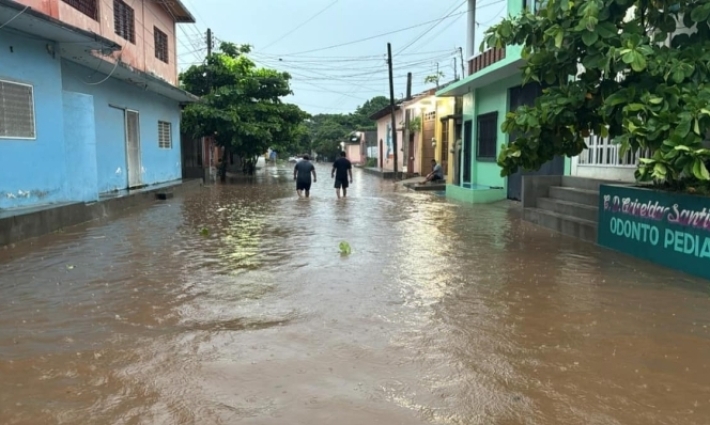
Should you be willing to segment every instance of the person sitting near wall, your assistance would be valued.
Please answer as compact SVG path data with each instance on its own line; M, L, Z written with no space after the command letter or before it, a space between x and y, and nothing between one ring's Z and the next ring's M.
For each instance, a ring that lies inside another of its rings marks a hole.
M425 184L429 182L440 182L444 181L443 169L441 165L437 163L435 159L432 159L431 164L432 162L432 172L427 175L424 182L419 183L421 184Z

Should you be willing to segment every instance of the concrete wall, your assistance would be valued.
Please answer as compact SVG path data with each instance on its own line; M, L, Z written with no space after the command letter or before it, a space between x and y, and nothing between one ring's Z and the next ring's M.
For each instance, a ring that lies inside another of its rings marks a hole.
M30 38L15 36L3 31L0 35L0 79L32 85L34 94L34 108L36 131L36 139L29 140L0 139L0 156L3 160L0 169L0 208L9 208L64 201L65 197L63 184L66 174L65 164L62 160L65 151L63 131L64 127L60 60L51 56L47 51L48 42Z
M345 144L345 150L347 158L352 162L350 163L356 164L361 162L361 156L360 154L361 148L360 144Z
M608 167L584 164L580 165L577 157L571 159L571 175L581 177L596 179L615 181L631 182L635 182L635 178L634 173L637 167Z
M476 117L480 115L492 112L498 112L497 131L498 129L496 156L500 153L502 144L507 142L508 136L500 129L508 110L508 89L516 86L520 84L521 80L520 76L515 76L500 81L496 84L476 90L475 96L476 100L474 121L473 142L474 150L471 155L474 155L472 176L475 183L487 186L499 186L506 187L508 180L500 175L500 168L495 161L478 161L475 159L476 151L477 133L478 133Z
M67 174L65 182L65 190L71 200L89 202L98 200L98 191L96 143L96 127L94 119L94 100L92 96L64 91L63 96L65 159Z
M391 123L391 116L389 115L382 118L377 121L377 127L378 149L382 144L383 160L382 159L383 169L393 171L394 169L394 163L393 152L388 152L387 139L388 129L387 125ZM403 169L404 161L402 147L403 136L402 131L397 131L398 168L398 172ZM398 110L396 113L396 117L395 121L399 129L399 123L403 121L403 110ZM379 159L378 161L378 168L379 166Z
M96 144L98 187L101 193L127 188L126 155L123 108L139 112L142 177L142 182L149 185L176 180L181 177L180 117L181 111L178 103L164 97L151 93L117 80L110 79L99 85L90 85L86 82L95 71L67 61L62 61L63 88L68 91L92 95L94 99L94 114L96 125ZM158 148L158 120L172 123L172 149Z
M116 34L114 25L113 0L99 0L99 17L98 21L87 16L61 0L15 0L69 24L96 33L114 41L124 47L119 55L122 61L139 70L154 74L174 85L178 84L177 77L176 25L170 13L156 1L140 0L123 0L126 4L134 9L135 17L135 44L130 42ZM168 49L169 63L165 63L155 57L154 38L154 27L158 28L168 36ZM119 57L116 53L115 58Z
M33 9L58 19L59 18L58 3L62 0L14 0L20 3L26 5Z

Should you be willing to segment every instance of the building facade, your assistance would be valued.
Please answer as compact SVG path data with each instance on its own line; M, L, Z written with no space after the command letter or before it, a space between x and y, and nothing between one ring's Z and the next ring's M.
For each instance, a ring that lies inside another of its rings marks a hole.
M181 106L198 99L177 87L177 66L175 24L195 21L179 1L152 2L145 0L0 0L0 147L0 156L6 160L6 166L0 169L0 208L5 209L57 203L86 202L98 200L105 193L174 181L181 179L180 128Z
M500 49L490 49L477 53L485 32L491 26L499 22L506 16L520 14L524 7L535 7L526 0L507 0L502 3L503 11L498 11L484 3L480 4L475 0L469 0L469 27L467 43L468 58L468 74L466 78L439 91L436 95L443 98L459 96L463 98L461 126L461 143L456 148L460 158L455 178L447 189L447 196L467 202L484 203L507 199L520 200L522 193L522 176L531 174L552 175L570 174L571 161L562 157L556 158L535 172L520 172L508 177L501 177L500 168L496 163L502 145L511 141L511 136L502 132L501 127L507 113L516 110L519 106L532 104L541 91L539 86L530 84L523 87L520 69L524 62L521 57L521 46L506 46Z
M430 90L414 96L410 99L400 102L397 106L397 115L395 120L397 128L398 170L407 175L426 175L432 171L431 161L435 160L442 165L448 180L453 181L455 164L453 151L459 132L456 128L456 117L460 118L459 104L461 99L454 97L436 97L435 90ZM385 171L393 171L394 163L391 123L391 109L387 107L373 115L372 119L377 121L377 129L378 149L380 154L378 167ZM406 126L407 119L410 124Z
M393 135L391 115L391 107L386 107L372 115L370 118L377 123L378 157L378 162L377 167L383 171L390 172L394 171L394 147L392 135ZM395 119L398 155L397 161L398 165L397 168L400 173L405 163L403 156L402 145L403 135L402 128L402 124L404 120L404 112L400 104L397 104L395 114Z

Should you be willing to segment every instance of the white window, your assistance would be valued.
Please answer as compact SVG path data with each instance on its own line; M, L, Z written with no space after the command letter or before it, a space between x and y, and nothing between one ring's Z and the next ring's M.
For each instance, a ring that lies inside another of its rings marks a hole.
M158 121L158 132L159 148L170 149L172 148L172 140L171 123L162 121Z
M33 86L4 80L0 80L0 138L17 139L36 139L36 134L33 95Z

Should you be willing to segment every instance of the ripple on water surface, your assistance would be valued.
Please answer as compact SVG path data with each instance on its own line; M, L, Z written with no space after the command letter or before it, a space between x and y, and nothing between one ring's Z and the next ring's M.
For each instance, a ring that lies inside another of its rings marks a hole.
M370 424L706 424L710 414L710 303L704 282L565 238L520 221L520 212L506 204L471 206L449 203L443 197L409 192L356 170L350 198L337 201L329 178L315 183L311 199L296 199L289 169L268 169L259 176L223 186L207 187L153 206L130 211L110 221L87 224L0 252L0 424L129 424ZM337 250L341 240L353 246L352 255L342 256ZM328 177L329 169L318 166L319 175Z

